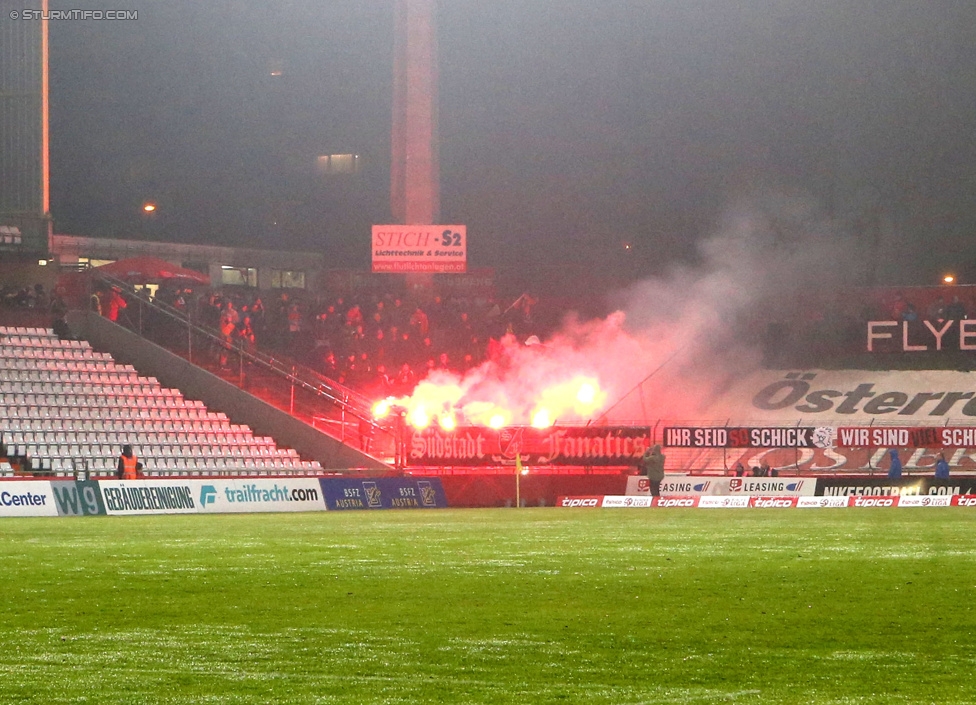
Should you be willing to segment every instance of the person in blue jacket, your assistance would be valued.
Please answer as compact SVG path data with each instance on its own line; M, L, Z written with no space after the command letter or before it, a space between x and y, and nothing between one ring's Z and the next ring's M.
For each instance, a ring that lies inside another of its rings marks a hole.
M889 449L890 465L887 477L892 480L896 480L902 478L902 464L898 455L898 451L895 449Z
M935 465L935 479L940 480L948 480L950 476L950 468L944 456L941 452Z

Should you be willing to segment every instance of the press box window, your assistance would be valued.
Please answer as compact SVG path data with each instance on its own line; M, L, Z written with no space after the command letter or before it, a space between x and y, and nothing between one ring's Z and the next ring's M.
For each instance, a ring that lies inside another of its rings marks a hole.
M317 158L317 168L320 174L354 174L359 173L361 166L361 159L359 154L332 154L330 155L322 155Z
M305 289L305 271L276 270L272 270L271 277L271 288L290 288Z
M246 267L236 267L221 265L221 285L231 285L257 287L257 269Z

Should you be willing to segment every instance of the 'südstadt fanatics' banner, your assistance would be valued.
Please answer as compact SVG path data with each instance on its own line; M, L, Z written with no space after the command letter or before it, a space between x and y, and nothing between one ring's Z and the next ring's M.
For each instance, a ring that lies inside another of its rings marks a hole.
M649 427L556 427L541 429L523 427L499 429L476 427L459 427L449 433L436 427L410 433L407 440L407 449L410 465L431 467L438 466L485 466L514 465L517 455L525 466L613 466L634 465L651 444Z

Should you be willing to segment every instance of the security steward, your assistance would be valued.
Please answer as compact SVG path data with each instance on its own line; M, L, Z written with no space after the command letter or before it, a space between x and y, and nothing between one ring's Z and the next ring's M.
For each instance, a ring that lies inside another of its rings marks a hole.
M128 480L135 480L138 476L138 471L141 465L134 454L131 445L124 445L118 461L117 472L119 479Z
M660 445L655 445L653 448L647 449L639 461L638 466L641 473L645 475L648 479L650 487L650 492L652 496L660 496L660 490L661 484L665 477L665 456L662 454Z

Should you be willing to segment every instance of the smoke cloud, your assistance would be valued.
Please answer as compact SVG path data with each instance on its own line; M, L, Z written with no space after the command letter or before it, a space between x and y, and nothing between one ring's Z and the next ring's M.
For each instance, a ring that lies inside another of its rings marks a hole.
M506 339L501 356L462 376L437 372L419 386L406 406L422 406L426 416L464 412L459 421L495 425L529 424L535 421L654 424L657 420L700 420L713 399L738 378L762 367L764 350L786 344L790 329L823 315L824 300L816 294L856 282L862 259L855 241L837 229L810 198L782 194L745 198L729 209L714 234L701 242L697 265L673 266L665 275L640 282L612 299L620 309L605 319L582 321L570 313L557 333L536 346ZM537 418L541 408L547 418Z

